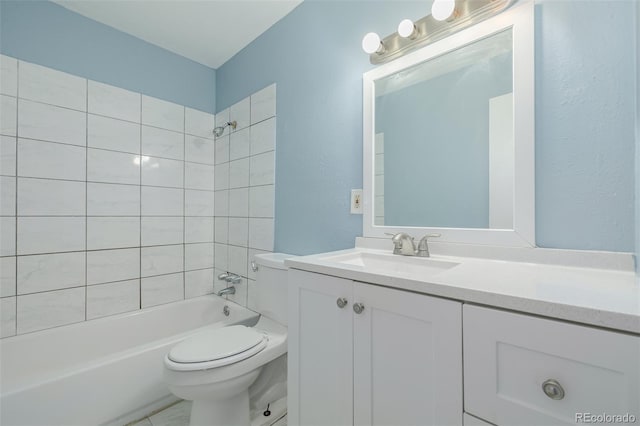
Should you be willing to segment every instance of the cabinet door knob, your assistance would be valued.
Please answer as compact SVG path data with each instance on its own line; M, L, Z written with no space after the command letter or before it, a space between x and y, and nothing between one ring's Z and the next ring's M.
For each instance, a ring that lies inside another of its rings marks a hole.
M548 379L543 382L542 386L543 392L544 390L545 395L554 400L563 400L565 393L563 388L558 381L552 379Z
M344 308L347 304L348 302L346 298L338 298L336 302L337 306L340 308Z
M353 305L353 309L356 314L360 314L362 313L364 309L364 305L361 303L357 303Z

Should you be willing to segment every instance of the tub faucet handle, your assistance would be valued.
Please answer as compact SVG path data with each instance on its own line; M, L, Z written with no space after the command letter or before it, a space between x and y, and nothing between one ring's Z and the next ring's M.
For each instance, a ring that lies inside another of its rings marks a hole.
M230 275L228 272L226 272L218 275L217 279L223 281L228 281L228 279Z

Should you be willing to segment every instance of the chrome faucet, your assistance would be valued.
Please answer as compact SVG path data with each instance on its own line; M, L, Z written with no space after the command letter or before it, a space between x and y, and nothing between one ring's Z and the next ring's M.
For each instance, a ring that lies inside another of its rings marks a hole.
M218 296L222 296L224 295L231 294L232 295L236 293L236 289L235 286L230 286L221 290L217 293Z
M430 257L430 254L428 246L428 238L436 237L440 237L442 234L427 234L421 239L416 250L414 238L406 233L402 232L395 234L386 234L388 235L392 235L392 241L394 245L393 254L407 256Z
M218 280L222 280L228 282L226 283L234 284L238 284L241 282L242 278L238 275L234 273L229 272L225 272L217 276Z

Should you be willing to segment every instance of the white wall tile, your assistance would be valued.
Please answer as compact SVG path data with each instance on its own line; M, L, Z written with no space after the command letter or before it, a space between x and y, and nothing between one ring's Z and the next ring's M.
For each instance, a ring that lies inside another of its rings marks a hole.
M147 158L143 157L142 172L142 185L173 187L182 188L183 186L184 174L184 162L181 161L151 157Z
M115 248L120 248L135 247L140 245L140 217L87 217L87 250L95 250Z
M12 336L16 334L16 297L9 297L0 299L0 336L1 338Z
M191 162L201 163L213 165L214 163L215 149L215 142L212 140L190 135L185 135L185 160Z
M184 212L184 190L180 189L155 187L150 187L142 186L141 191L142 199L141 203L142 215L149 216L182 216Z
M140 277L140 248L131 248L129 249L103 250L87 252L87 285L109 282L127 280Z
M8 136L17 136L17 98L9 96L0 95L0 134Z
M229 190L224 190L222 191L216 191L214 194L214 212L215 216L228 216L228 211Z
M89 147L87 155L87 180L95 182L129 184L140 184L140 167L139 165L140 157L134 154L123 153L90 148Z
M192 270L208 268L213 268L214 264L214 243L196 243L194 244L185 244L185 270Z
M22 61L21 60L19 68L19 92L20 98L59 106L81 111L86 111L87 107L87 80L79 77L46 67Z
M76 288L19 296L17 299L17 330L18 334L79 322L85 320L85 287Z
M229 217L214 217L214 242L218 243L228 244L229 226Z
M18 139L18 176L74 180L84 181L86 176L86 148L82 147L23 139Z
M272 118L255 125L251 127L251 136L250 147L251 155L254 155L274 150L276 143L276 118Z
M8 95L16 97L17 96L18 74L18 63L17 59L4 55L0 55L0 94Z
M143 95L142 98L142 123L147 125L180 132L184 132L184 106Z
M235 273L246 278L247 274L247 269L248 249L245 247L229 246L228 261L229 272Z
M81 216L85 215L86 202L86 186L85 182L40 179L24 178L18 178L18 215L23 216Z
M0 257L0 297L14 296L16 293L16 256L10 256L8 257ZM212 258L212 265L213 267L213 256Z
M226 135L228 136L223 136L215 140L215 152L214 157L216 166L218 164L224 163L229 161L230 155L229 151L230 149L230 136Z
M16 176L16 144L17 142L15 137L6 136L2 135L0 138L0 175Z
M215 118L213 114L208 113L190 108L185 107L185 133L211 139L214 139L213 129L215 125Z
M229 244L240 246L247 247L248 239L248 218L229 218L229 235L228 240Z
M275 83L251 95L251 124L257 123L276 115L276 85Z
M86 146L86 136L87 118L86 113L50 105L43 104L20 99L18 103L18 136L22 138L27 138L82 146Z
M249 187L249 170L250 162L249 158L239 159L240 160L231 161L229 164L229 188Z
M250 98L248 97L244 99L233 105L229 109L229 113L230 121L236 121L237 125L236 132L250 125Z
M253 128L248 127L246 128L235 132L230 135L230 139L229 152L230 160L235 160L241 158L248 157L250 153L250 142L251 138L250 134Z
M184 217L143 217L141 233L143 246L177 244L183 243L184 235Z
M179 132L171 131L142 125L142 154L148 156L152 156L180 160L184 160L184 134Z
M224 272L228 270L228 246L225 244L217 244L216 242L214 249L214 264L216 269Z
M195 297L213 293L214 283L215 278L214 275L214 268L204 269L185 272L185 298L187 299Z
M16 216L16 178L7 176L0 176L0 216Z
M213 242L214 238L214 217L205 218L207 217L185 217L185 243Z
M17 260L17 293L20 295L83 286L85 285L85 252L73 252L71 253L63 253L27 256L19 256Z
M233 189L229 191L229 216L243 217L247 217L249 212L249 188L242 188L238 189Z
M250 167L250 186L271 184L275 184L275 158L274 151L268 152L250 157L251 162Z
M229 108L219 112L215 115L215 126L217 127L222 126L229 121L230 121L230 115L229 117L230 112Z
M158 305L175 301L182 300L184 297L183 272L177 274L165 275L141 279L141 304L142 308Z
M270 218L274 217L274 206L275 200L274 185L266 185L249 188L249 217L257 217Z
M180 272L184 271L184 266L183 262L184 256L184 244L177 245L160 246L148 247L141 248L141 276L144 277Z
M98 115L88 114L88 129L87 142L89 147L106 149L124 152L140 154L141 128L139 124Z
M249 279L247 283L247 308L254 311L258 312L257 298L257 294L256 281L253 279Z
M209 191L193 190L186 189L185 192L185 216L214 216L214 193Z
M73 251L80 251L85 249L85 217L19 217L17 229L17 255Z
M229 163L225 163L223 164L219 164L214 167L214 188L216 191L229 189Z
M12 256L16 255L16 217L0 217L0 256Z
M140 301L140 280L136 279L127 281L91 286L87 288L87 305L86 310L87 320L132 311L139 309Z
M185 163L185 188L191 189L208 190L214 191L214 166L194 163Z
M88 112L91 113L139 123L140 122L141 100L141 95L121 88L89 80L88 83Z
M249 247L264 250L271 251L273 250L274 234L274 219L250 218L249 221Z
M87 185L87 214L90 216L140 216L140 187L137 185L127 185L89 182Z

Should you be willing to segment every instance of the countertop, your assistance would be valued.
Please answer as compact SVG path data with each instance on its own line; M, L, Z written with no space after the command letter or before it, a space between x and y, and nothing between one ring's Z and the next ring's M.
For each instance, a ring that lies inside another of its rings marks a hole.
M401 272L390 275L372 273L362 266L341 264L325 259L332 256L360 252L382 253L378 250L357 248L347 250L292 258L285 261L286 265L291 268L318 273L435 296L563 320L621 331L640 334L640 286L635 281L634 272L590 268L463 257L433 256L433 259L451 261L460 264L423 280Z

